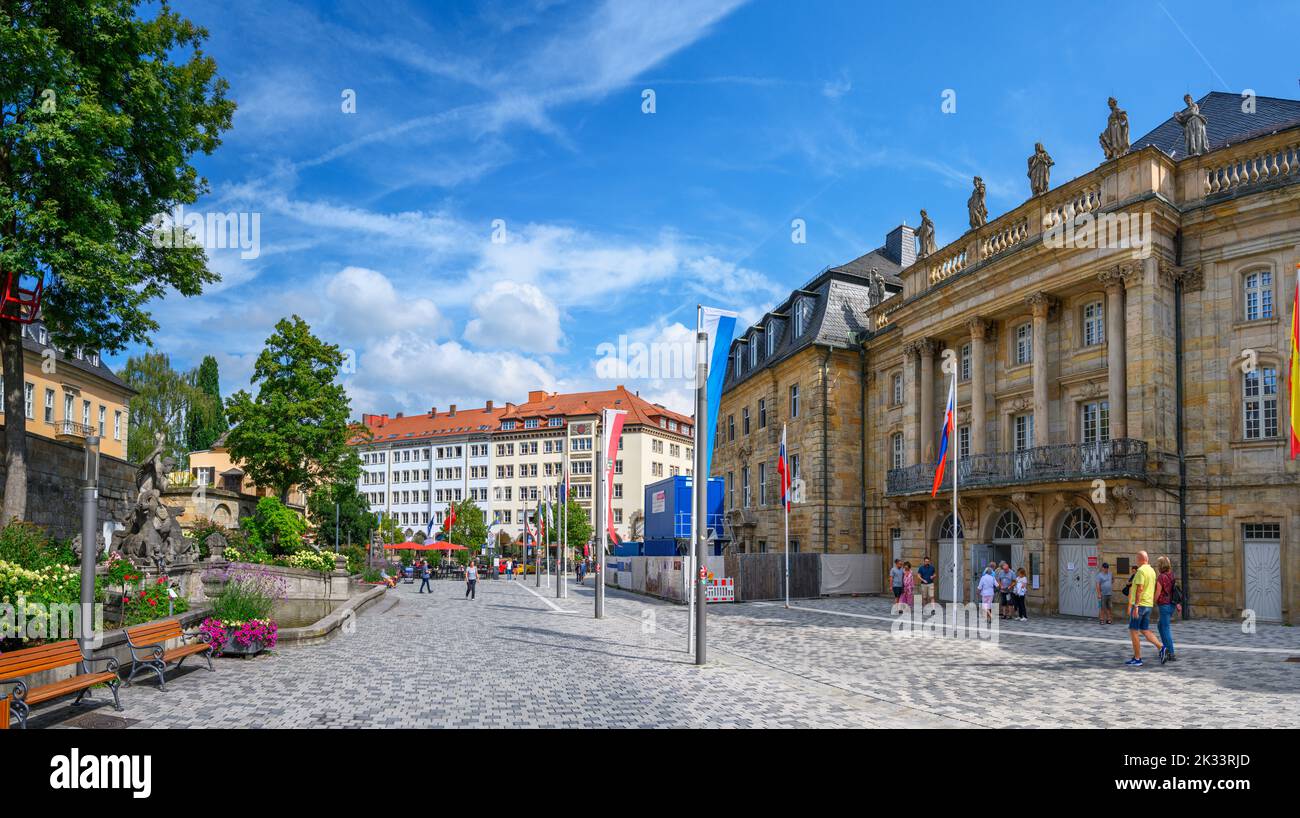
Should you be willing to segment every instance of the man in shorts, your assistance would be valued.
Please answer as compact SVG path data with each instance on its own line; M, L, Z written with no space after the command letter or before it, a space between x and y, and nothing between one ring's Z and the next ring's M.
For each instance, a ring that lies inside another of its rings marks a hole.
M1156 573L1149 563L1149 556L1144 550L1137 553L1138 568L1134 575L1128 604L1129 622L1129 632L1133 648L1133 658L1127 661L1128 666L1142 667L1140 635L1157 648L1161 664L1166 660L1165 649L1151 629L1150 615L1155 603L1156 583Z
M1011 613L1015 603L1011 596L1015 579L1015 575L1007 562L1003 561L994 573L994 578L997 584L997 593L999 598L1001 618L1005 620L1012 618Z
M903 561L900 559L895 559L893 567L890 572L891 585L895 603L899 603L904 587L904 576Z
M1112 624L1111 596L1113 592L1113 584L1114 576L1110 571L1109 562L1103 562L1096 582L1096 591L1099 608L1099 624Z
M922 606L935 602L935 585L934 581L936 570L928 556L924 556L922 564L917 572L919 579L919 584Z

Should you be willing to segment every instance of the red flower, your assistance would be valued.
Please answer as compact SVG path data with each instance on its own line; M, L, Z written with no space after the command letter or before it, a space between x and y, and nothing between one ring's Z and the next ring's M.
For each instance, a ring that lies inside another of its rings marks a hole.
M124 596L123 599L123 603L125 604L129 604L131 600L129 596Z
M157 603L157 599L150 598L149 601L150 605L156 607Z

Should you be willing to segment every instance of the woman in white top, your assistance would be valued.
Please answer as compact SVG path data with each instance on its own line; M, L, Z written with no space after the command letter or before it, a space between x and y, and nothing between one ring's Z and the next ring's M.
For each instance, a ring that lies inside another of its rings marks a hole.
M1026 611L1025 598L1027 593L1028 579L1025 569L1023 567L1018 570L1013 589L1013 599L1017 613L1017 617L1019 621L1027 621L1028 617Z

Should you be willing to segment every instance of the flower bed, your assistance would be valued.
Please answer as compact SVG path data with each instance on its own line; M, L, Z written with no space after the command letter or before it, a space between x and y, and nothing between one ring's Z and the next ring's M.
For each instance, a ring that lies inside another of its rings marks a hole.
M277 624L272 617L277 602L287 598L285 581L263 568L251 565L232 564L223 571L210 573L208 579L222 582L222 589L212 600L213 615L204 621L200 628L212 641L214 651L220 654L252 655L275 646L277 639Z
M210 616L200 626L200 633L206 635L217 655L254 655L266 649L274 648L277 642L278 632L276 621L268 619L253 619L241 622L224 621Z

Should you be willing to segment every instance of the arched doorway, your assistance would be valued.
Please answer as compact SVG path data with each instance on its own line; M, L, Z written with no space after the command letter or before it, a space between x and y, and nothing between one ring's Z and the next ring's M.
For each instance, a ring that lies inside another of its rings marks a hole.
M995 561L1007 561L1013 571L1023 567L1028 571L1028 567L1025 563L1024 542L1024 524L1018 513L1013 509L1007 509L997 519L994 525L992 540Z
M1065 512L1057 531L1058 571L1058 610L1062 615L1087 616L1096 616L1095 577L1097 571L1099 527L1093 514L1087 508L1077 507Z
M962 602L965 598L954 599L953 589L963 587L964 580L962 567L965 553L964 540L964 528L960 519L949 513L940 523L937 535L937 552L939 556L936 568L939 579L938 595L940 600L950 602ZM954 527L956 531L956 539L957 553L955 566L953 549L954 543Z

